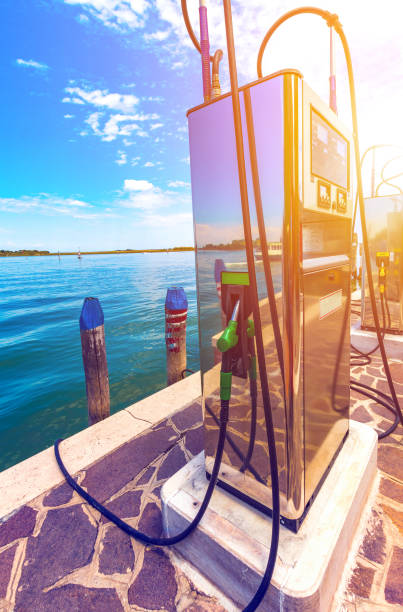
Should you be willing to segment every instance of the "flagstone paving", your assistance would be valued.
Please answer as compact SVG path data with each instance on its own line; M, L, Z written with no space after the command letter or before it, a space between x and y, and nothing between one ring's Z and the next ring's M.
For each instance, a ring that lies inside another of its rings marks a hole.
M84 612L88 611L109 612L144 610L214 612L225 611L216 599L200 591L175 564L168 550L143 545L130 538L88 505L66 485L62 484L20 509L0 526L0 612ZM162 531L160 489L167 479L203 448L201 407L197 402L172 417L153 427L77 475L79 483L115 513L149 535L158 536ZM340 609L346 612L401 610L403 605L403 582L400 577L403 566L403 459L402 430L400 425L396 432L379 443L378 465L380 472L380 486L364 538L357 556ZM384 428L391 424L391 413L352 391L351 413L353 418L376 428ZM387 392L379 358L375 357L370 366L351 369L355 378ZM395 362L391 367L397 390L403 406L403 365Z

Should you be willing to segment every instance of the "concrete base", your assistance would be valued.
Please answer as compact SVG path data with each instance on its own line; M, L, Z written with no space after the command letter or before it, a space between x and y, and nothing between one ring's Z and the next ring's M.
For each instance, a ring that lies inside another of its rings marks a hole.
M352 421L349 435L297 535L281 526L279 550L272 582L265 599L258 609L272 612L276 610L289 612L318 611L324 612L329 610L360 517L376 474L377 462L377 435L368 426ZM206 513L196 531L175 548L239 606L244 607L255 593L267 563L271 533L271 520L257 511L217 488ZM204 468L204 457L202 452L166 482L162 488L163 516L165 533L172 535L184 529L192 519L204 495L207 483Z
M378 343L376 332L374 331L365 330L361 329L361 322L359 320L351 326L351 344L363 352L367 352L373 349ZM388 358L395 358L401 360L403 353L403 335L385 334L384 343ZM379 350L374 354L379 354Z

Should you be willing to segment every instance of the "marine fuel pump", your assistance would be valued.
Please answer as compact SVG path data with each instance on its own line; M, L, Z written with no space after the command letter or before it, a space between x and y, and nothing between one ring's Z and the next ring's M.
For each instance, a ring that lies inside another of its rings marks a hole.
M202 56L204 103L188 112L199 309L201 367L205 413L205 441L206 469L210 482L196 516L184 531L170 538L153 538L136 530L99 503L71 477L60 458L60 439L55 444L55 457L68 483L89 503L128 534L145 543L163 546L180 542L196 528L204 514L216 483L272 517L272 532L268 562L258 590L243 612L255 611L266 594L274 569L278 546L280 515L282 523L296 532L348 433L349 387L349 329L351 223L352 209L350 158L353 140L366 265L371 270L362 188L354 81L349 47L337 15L310 6L292 10L276 21L266 34L258 54L258 80L238 88L230 0L223 0L231 90L230 94L219 95L218 72L221 50L210 56L205 0L200 0L201 46L191 28L185 0L181 0L183 15L191 39ZM353 137L336 116L335 75L331 69L330 109L308 86L297 70L284 70L263 78L261 67L262 57L269 38L285 20L303 13L318 14L341 39L347 63L353 122ZM212 312L212 300L218 269L208 243L212 234L218 238L225 269L220 266L221 304L213 304L216 333L202 333ZM369 273L369 290L380 349L397 417L403 420L388 366L377 310L372 277ZM215 347L221 354L220 363L215 363ZM213 88L210 83L210 61L213 65ZM255 257L254 248L259 245L261 258ZM207 292L203 282L212 282Z

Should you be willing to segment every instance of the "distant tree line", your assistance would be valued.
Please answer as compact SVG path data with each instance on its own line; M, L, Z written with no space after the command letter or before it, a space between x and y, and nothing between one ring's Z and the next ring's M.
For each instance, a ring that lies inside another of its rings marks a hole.
M201 250L241 250L245 248L245 239L234 239L231 243L223 244L224 243L217 244L213 244L209 243L202 247L201 246ZM254 247L260 246L260 240L256 239L253 243Z
M107 251L98 251L82 252L81 255L96 254L140 253L172 252L185 251L193 251L195 247L172 247L174 248L150 249L137 250L135 249L130 249ZM5 250L0 250L0 256L6 257L7 256L34 256L57 255L76 255L76 252L67 252L53 253L47 250L36 250L22 249L17 251Z
M15 251L5 250L1 249L3 250L0 250L0 256L33 256L48 255L51 253L50 252L46 250L40 250L32 249L34 250L23 249Z

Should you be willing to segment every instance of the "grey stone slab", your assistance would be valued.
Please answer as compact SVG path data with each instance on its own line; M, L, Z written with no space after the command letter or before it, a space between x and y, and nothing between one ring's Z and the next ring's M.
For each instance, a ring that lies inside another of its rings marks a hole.
M96 499L102 503L121 489L146 467L157 457L173 446L179 437L169 426L156 430L150 430L127 443L117 450L101 460L87 470L85 478L82 484Z
M140 511L142 492L140 491L129 491L124 493L112 501L105 504L106 508L122 519L133 518L139 515ZM101 514L100 521L105 523L110 520Z
M125 574L131 571L134 565L135 557L131 543L130 536L125 533L117 527L111 526L107 528L103 538L103 546L99 560L99 573L106 575L111 575L116 573Z
M92 611L101 612L123 612L124 609L117 594L115 589L95 588L87 588L83 586L74 584L70 584L62 587L53 589L45 593L35 591L31 593L28 604L17 604L14 612L88 612Z
M24 563L16 597L17 609L25 610L35 610L33 602L39 593L76 569L84 566L91 562L98 529L90 520L80 504L65 508L49 510L39 534L35 537L31 536L28 540Z
M160 508L153 502L149 502L146 506L142 514L141 518L139 522L138 529L150 537L156 538L161 536L163 529L162 520L162 516Z
M6 598L7 590L9 582L11 575L12 568L17 545L14 545L4 551L0 555L0 598Z
M65 482L54 489L44 498L43 503L44 506L55 507L68 503L71 499L73 495L73 490L68 483Z
M329 610L354 534L376 474L377 440L375 432L364 424L351 422L350 433L326 480L313 503L297 535L281 526L278 556L271 585L260 610L292 612L323 612ZM176 547L179 552L228 596L241 606L245 606L252 597L257 588L267 563L271 536L271 520L217 488L205 515L196 531ZM164 531L171 536L183 529L192 519L205 492L206 485L203 454L201 453L164 484L162 491Z
M0 548L15 540L20 538L29 536L33 531L35 526L37 513L35 510L28 506L24 506L0 525Z
M175 603L175 599L177 592L177 585L175 577L175 570L172 564L164 552L159 549L146 549L142 568L128 591L128 600L129 604L137 606L142 609L153 610L158 610L163 609L169 612L175 612L176 608Z
M179 470L186 462L186 457L179 445L175 445L164 458L162 463L158 470L157 476L157 480L162 480L166 479L171 476Z
M203 418L201 403L197 402L188 407L174 415L171 419L175 426L182 432L187 430L197 424L202 422Z

